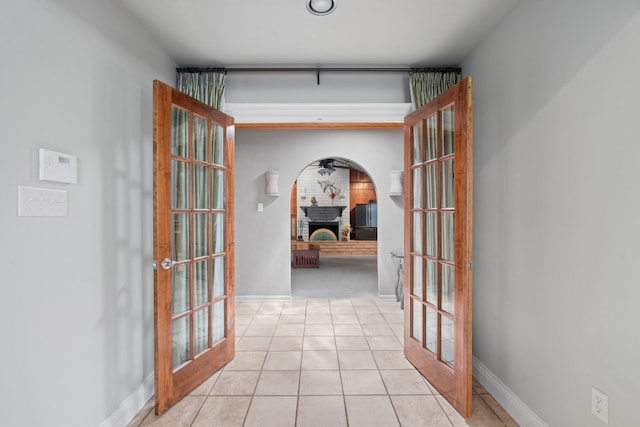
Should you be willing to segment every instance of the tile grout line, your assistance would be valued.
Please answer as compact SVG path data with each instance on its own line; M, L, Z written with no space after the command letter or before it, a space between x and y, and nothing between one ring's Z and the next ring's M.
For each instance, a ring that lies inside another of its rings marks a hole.
M339 350L333 315L341 315L349 313L339 313L345 309L339 307L350 307L357 321L357 325L360 329L368 352L373 359L373 365L381 381L384 388L384 393L380 394L359 394L348 395L350 396L366 397L375 396L386 396L394 413L397 423L401 426L400 411L391 398L390 390L382 375L382 371L391 370L405 370L401 368L398 368L395 362L387 369L382 369L379 360L376 359L375 352L384 350L374 350L371 343L368 338L371 336L385 336L383 335L376 335L383 332L375 329L377 323L369 323L363 324L362 319L357 310L358 305L355 305L353 299L349 299L348 305L343 302L344 298L340 298L332 299L325 299L331 324L332 340L335 350L337 362L337 368L340 381L340 389L346 425L349 426L349 412L347 407L344 381L343 380L343 367L341 362L339 352L345 352L354 351L361 346L350 348L348 344L345 350ZM277 350L272 350L277 329L281 321L289 314L284 314L286 303L279 307L278 313L269 312L262 315L272 315L277 314L277 320L271 333L267 335L268 339L262 342L266 342L266 348L265 356L259 366L258 372L258 376L251 395L246 395L250 398L242 419L242 426L248 425L250 411L256 397L261 395L256 394L262 375L265 371L267 356L271 353L279 351ZM293 415L294 425L297 425L300 420L298 418L301 407L301 388L302 380L304 353L312 350L306 349L305 344L306 334L308 330L309 304L308 298L304 304L304 314L302 326L301 344L300 351L300 358L297 371L298 372L295 411ZM373 314L382 316L383 323L380 323L391 329L392 335L395 341L399 342L402 348L402 340L397 336L396 331L392 326L382 309L388 310L389 307L381 307L375 300L373 305L378 313L368 313L366 308L359 310L363 312L364 320L376 322L378 319L367 319L367 316ZM204 398L202 402L194 413L193 417L188 425L193 426L200 415L205 413L204 407L208 401L213 400L218 396L211 394L216 385L221 380L219 375L204 394ZM441 401L437 396L443 396L433 389L426 379L422 378L431 398L435 399L440 412L452 427L455 424L454 420L444 408L446 401ZM506 425L507 423L488 402L486 398L477 392L474 387L473 392L475 398L480 398L483 405L488 407L490 411L502 425ZM256 318L262 308L273 311L274 307L265 308L270 305L263 301L254 309L246 329L257 321ZM154 412L152 406L136 426L143 426L146 420L151 420L150 415ZM363 325L372 325L373 335L366 335ZM410 396L425 396L425 393L416 393L396 395L401 397ZM314 394L304 395L316 397L329 396L331 394ZM291 395L278 393L280 394L268 395L275 397L286 397ZM238 342L247 337L244 334L239 337ZM325 369L308 369L311 371L324 371ZM288 344L280 351L287 351ZM226 366L218 372L222 373L225 370ZM254 369L243 369L240 371L249 371ZM319 329L317 333L324 333L324 331ZM236 396L235 394L225 395L220 396ZM300 314L294 309L294 315ZM411 366L411 370L415 372L415 367ZM345 335L348 341L349 335ZM260 346L264 345L256 341ZM247 351L255 351L250 348ZM289 323L282 323L283 326ZM318 335L319 338L324 335ZM389 351L395 351L394 348Z

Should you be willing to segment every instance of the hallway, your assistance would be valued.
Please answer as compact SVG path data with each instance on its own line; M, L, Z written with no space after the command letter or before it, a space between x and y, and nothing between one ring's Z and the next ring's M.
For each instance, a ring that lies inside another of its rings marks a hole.
M465 421L450 406L404 358L402 350L403 312L395 301L384 301L371 298L354 299L298 299L290 301L238 301L236 309L237 349L236 358L159 419L153 413L153 398L128 426L226 426L261 427L310 426L325 427L350 426L384 427L399 426L513 426L517 425L484 389L474 380L473 417Z

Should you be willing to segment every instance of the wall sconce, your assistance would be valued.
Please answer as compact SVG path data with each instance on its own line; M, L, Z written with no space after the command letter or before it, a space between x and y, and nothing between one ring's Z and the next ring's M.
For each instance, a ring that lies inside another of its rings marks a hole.
M303 187L300 194L300 198L301 200L305 200L307 196L306 193L306 187Z
M266 186L265 191L265 195L272 197L278 197L279 195L278 181L280 172L276 171L265 171Z
M403 179L404 173L400 169L399 171L390 171L390 196L403 196Z

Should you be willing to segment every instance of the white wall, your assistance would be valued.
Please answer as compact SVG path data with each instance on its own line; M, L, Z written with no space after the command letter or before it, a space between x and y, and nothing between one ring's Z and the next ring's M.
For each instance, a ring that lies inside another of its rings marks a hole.
M274 102L293 103L404 103L410 102L408 73L384 72L321 72L320 77L320 84L317 83L317 75L313 72L267 72L263 73L249 72L236 72L230 71L227 76L226 83L226 101L232 103L270 103Z
M354 161L364 167L375 183L378 199L378 266L379 294L384 297L394 296L396 272L389 252L403 250L403 220L401 202L388 196L390 182L389 171L403 168L403 135L401 130L260 130L238 129L236 135L236 291L238 297L290 298L291 292L290 255L290 215L289 196L296 177L308 164L325 157L343 157ZM226 101L230 103L400 103L409 102L408 74L404 73L321 72L321 83L317 84L315 73L280 72L260 73L229 72L226 82ZM268 170L280 170L280 197L275 200L264 195L264 172ZM264 212L258 214L256 206L259 201L265 204Z
M237 129L236 134L236 291L237 297L289 298L291 294L290 250L290 194L298 174L309 164L321 158L336 157L351 159L363 167L373 180L378 197L378 291L381 296L390 297L394 295L395 271L390 255L390 251L400 251L403 247L403 221L402 206L389 196L390 177L388 171L402 169L403 159L403 130L261 130ZM264 195L265 183L264 173L268 170L280 170L280 197L273 199ZM264 212L257 212L257 205L264 202Z
M0 355L0 426L96 426L108 419L123 426L138 409L145 379L153 373L152 182L152 80L157 78L173 84L176 66L116 1L68 1L22 0L0 2L0 50L4 64L0 68L1 177L0 192L4 201L0 204L2 287L0 322L3 331ZM68 216L60 218L17 217L17 190L18 184L68 190ZM42 147L76 155L79 160L78 185L68 185L38 181L37 150Z
M610 426L637 426L637 407L640 394L640 341L637 337L640 323L638 267L640 227L640 199L637 192L640 181L640 126L638 102L640 91L640 57L637 53L640 36L640 1L549 1L523 2L463 64L464 73L474 78L475 141L474 300L474 355L549 426L604 426L590 411L590 386L595 386L610 396Z

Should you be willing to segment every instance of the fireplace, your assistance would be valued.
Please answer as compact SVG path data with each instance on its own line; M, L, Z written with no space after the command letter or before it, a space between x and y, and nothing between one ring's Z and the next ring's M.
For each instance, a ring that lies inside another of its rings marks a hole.
M339 241L339 222L337 221L326 222L322 221L311 221L307 224L309 224L309 235L310 237L313 233L315 231L322 228L325 228L333 232Z

